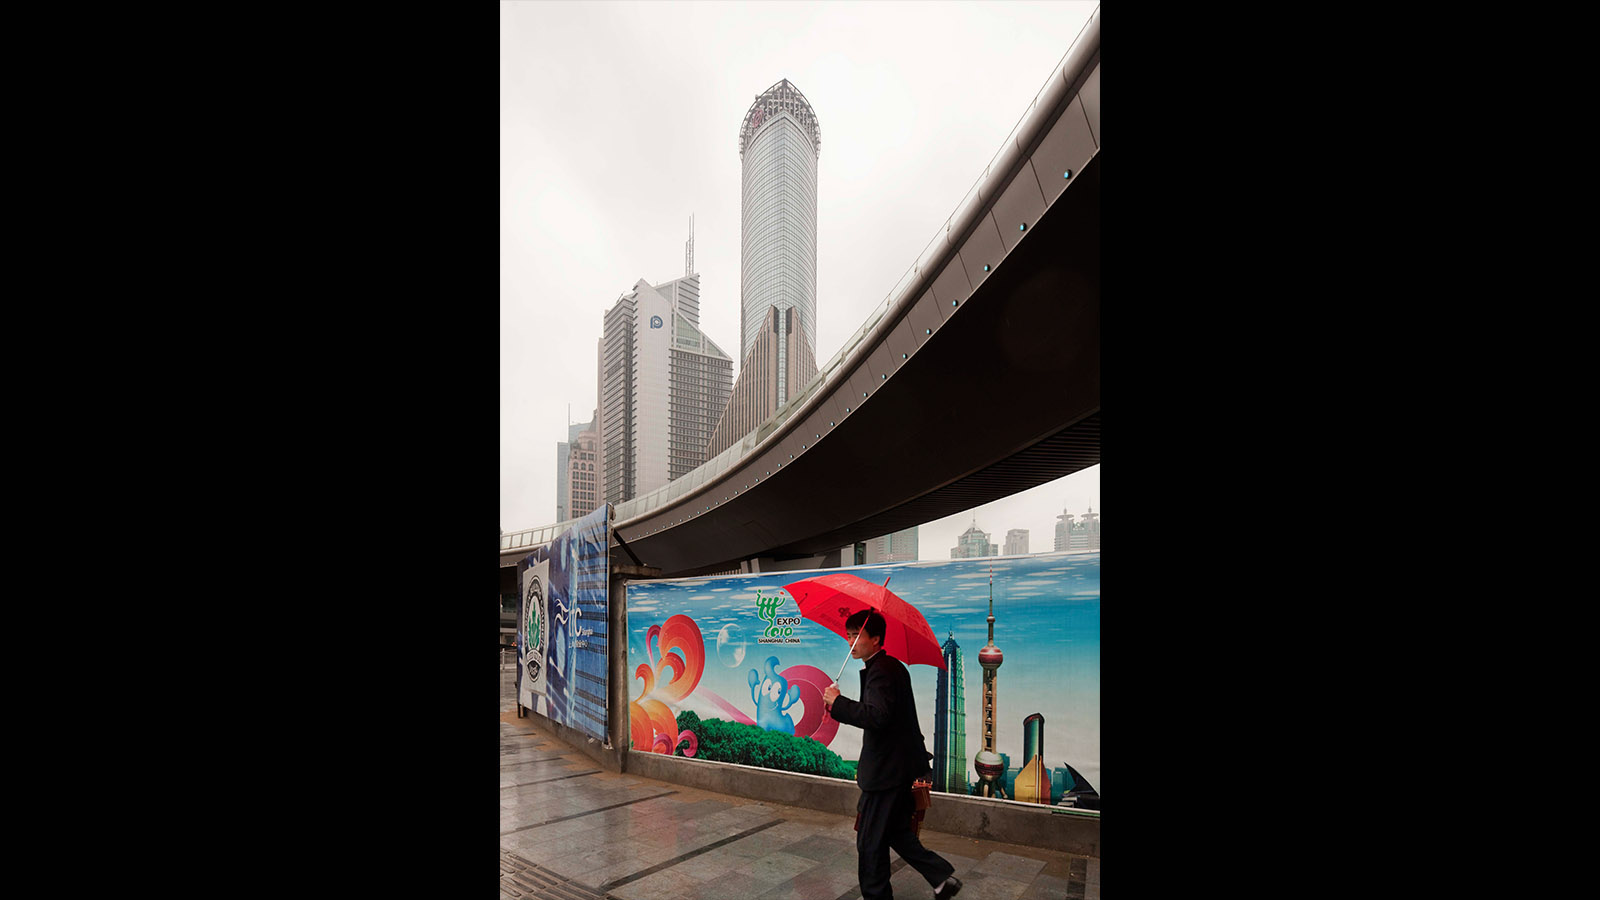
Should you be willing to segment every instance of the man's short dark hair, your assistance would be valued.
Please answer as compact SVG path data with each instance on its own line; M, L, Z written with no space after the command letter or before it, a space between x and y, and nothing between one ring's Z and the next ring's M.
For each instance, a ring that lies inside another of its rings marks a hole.
M870 610L861 610L849 617L845 624L846 631L864 631L869 636L881 642L886 634L886 621L880 613Z

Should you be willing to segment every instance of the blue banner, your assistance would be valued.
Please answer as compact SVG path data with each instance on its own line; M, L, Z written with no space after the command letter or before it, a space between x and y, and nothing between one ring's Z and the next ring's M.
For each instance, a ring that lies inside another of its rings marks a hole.
M518 702L523 706L598 739L606 739L606 729L609 599L609 503L584 517L549 544L533 551L519 562Z

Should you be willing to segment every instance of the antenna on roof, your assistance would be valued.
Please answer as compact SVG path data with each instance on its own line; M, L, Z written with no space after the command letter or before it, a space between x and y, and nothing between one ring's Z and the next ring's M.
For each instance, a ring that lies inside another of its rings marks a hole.
M690 224L689 237L686 243L686 276L693 274L693 214L690 215Z

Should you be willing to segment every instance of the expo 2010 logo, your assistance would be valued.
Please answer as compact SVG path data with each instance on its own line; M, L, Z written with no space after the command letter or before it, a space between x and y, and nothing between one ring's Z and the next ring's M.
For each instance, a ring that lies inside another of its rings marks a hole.
M542 612L544 601L540 579L535 575L529 575L528 587L524 600L523 629L524 635L524 647L526 651L525 666L528 678L533 681L537 681L541 670L541 661L543 657L543 639Z

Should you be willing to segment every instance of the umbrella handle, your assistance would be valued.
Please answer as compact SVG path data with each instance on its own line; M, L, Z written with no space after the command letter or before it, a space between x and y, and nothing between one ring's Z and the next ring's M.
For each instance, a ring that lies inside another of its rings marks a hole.
M858 630L857 638L853 641L850 649L850 653L842 665L834 680L835 686L837 683L837 678L841 676L843 669L847 664L849 659L853 654L856 644L859 640L861 632Z

